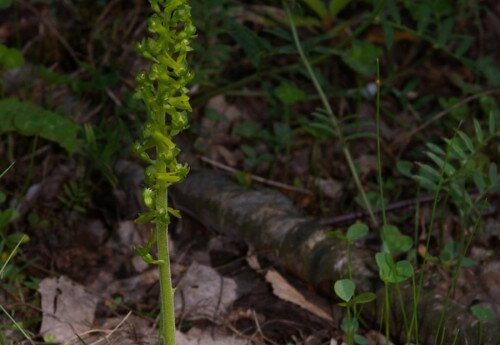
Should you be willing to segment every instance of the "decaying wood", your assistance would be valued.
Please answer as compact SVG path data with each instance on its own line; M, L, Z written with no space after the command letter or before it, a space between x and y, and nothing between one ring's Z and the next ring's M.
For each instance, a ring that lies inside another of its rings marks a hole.
M324 234L326 228L310 217L302 215L285 196L275 191L267 189L247 189L214 172L201 170L191 172L185 181L173 189L172 193L176 206L205 225L227 236L244 240L260 252L267 252L279 258L285 268L307 283L312 285L324 294L334 297L333 288L334 281L347 277L347 261L345 244L337 240L326 238ZM377 269L374 265L374 253L356 248L352 248L351 263L353 275L358 291L379 291L376 307L366 309L365 316L373 324L379 323L382 303ZM455 331L460 330L456 344L478 345L478 323L464 306L451 302L447 309L444 326L445 332L443 344L452 344ZM431 292L424 292L419 303L419 315L420 343L432 344L446 299ZM495 326L499 324L496 320L484 324L483 343L500 344L500 328ZM401 337L403 325L401 310L398 304L392 308L392 319L395 335ZM411 302L407 302L407 308L411 311Z

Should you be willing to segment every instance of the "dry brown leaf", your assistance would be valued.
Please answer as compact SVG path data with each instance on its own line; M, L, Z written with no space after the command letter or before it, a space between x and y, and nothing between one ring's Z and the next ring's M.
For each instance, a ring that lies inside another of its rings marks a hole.
M191 265L182 279L176 288L174 299L175 308L177 314L183 313L185 319L192 320L206 319L215 321L227 312L229 308L238 297L236 282L232 279L222 276L212 268L207 266L201 265L195 261Z
M340 198L342 196L343 186L340 182L333 179L321 179L319 178L315 180L315 184L318 189L325 195L330 198L335 200L336 199Z
M368 341L368 345L386 345L387 343L391 345L395 345L391 342L387 342L385 336L379 332L373 330L369 330L371 331L368 331L366 335L365 335Z
M317 316L330 322L334 321L331 315L323 308L312 302L307 300L300 292L288 283L284 277L280 275L277 271L273 270L269 270L266 274L265 279L272 285L273 289L273 293L278 297L286 301L290 302L299 306Z
M248 255L247 253L246 260L247 264L254 270L259 273L263 272L262 271L262 268L256 255L254 254Z
M365 177L369 175L371 173L377 171L378 165L376 156L372 155L363 155L359 157L356 160L360 170L361 176Z
M81 334L91 329L94 319L94 315L98 299L97 297L87 292L84 287L63 276L58 278L46 278L41 281L38 291L41 295L41 302L43 314L42 323L40 333L45 336L51 336L55 342L64 343L73 338L76 334Z

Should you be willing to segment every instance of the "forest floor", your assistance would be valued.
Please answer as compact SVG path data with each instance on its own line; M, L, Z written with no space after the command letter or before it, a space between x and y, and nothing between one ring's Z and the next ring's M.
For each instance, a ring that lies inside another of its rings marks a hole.
M148 7L145 1L84 1L81 6L69 1L19 1L0 11L0 48L9 46L23 54L23 62L12 68L0 57L0 175L0 251L0 315L0 344L60 343L67 344L154 344L158 336L159 288L157 267L143 262L134 249L148 242L152 227L133 222L144 209L142 198L144 164L131 151L132 143L140 137L145 107L133 97L136 73L148 67L133 48L146 34ZM389 221L414 240L412 249L400 255L434 272L425 284L445 296L453 282L453 269L463 261L458 258L469 232L477 235L465 253L470 264L458 272L454 300L467 309L477 304L493 312L495 321L500 317L500 180L495 169L500 157L499 131L500 53L495 45L500 41L500 6L494 1L478 1L470 4L441 1L445 10L422 29L424 19L416 17L401 2L389 1L402 14L401 25L394 18L394 8L383 8L375 21L371 16L377 5L350 3L334 21L319 20L306 5L297 8L303 42L336 113L346 121L344 129L360 180L375 210L385 203ZM324 122L319 99L295 50L280 2L265 3L221 0L192 1L194 19L199 31L192 59L196 76L191 89L193 109L190 129L177 139L185 160L196 169L216 170L249 190L267 188L286 195L298 211L325 225L325 230L344 230L356 221L371 222L352 177L341 145ZM336 345L347 341L341 326L345 313L336 301L284 269L278 252L258 252L242 238L225 236L217 227L187 214L170 225L170 244L179 344L273 344ZM459 177L450 177L439 193L424 183L433 178L414 162L429 162L427 143L443 146L444 138L462 137L456 130L461 129L474 147L470 156L455 161ZM372 56L380 57L383 80L380 133L385 200L379 199L376 141L365 133L375 131L377 81ZM372 320L360 323L361 344L386 344L383 326ZM354 246L375 255L382 244L373 225L371 234ZM480 141L476 124L492 135ZM478 211L475 200L488 200L488 206ZM462 187L463 201L454 196L456 184ZM12 105L7 98L29 103ZM447 30L450 37L437 37ZM402 343L395 335L392 344Z

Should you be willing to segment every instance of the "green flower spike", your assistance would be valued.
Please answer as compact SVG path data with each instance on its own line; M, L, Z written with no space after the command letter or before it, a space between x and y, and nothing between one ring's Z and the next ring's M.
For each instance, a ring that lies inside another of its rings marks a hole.
M137 155L150 164L145 171L145 179L147 186L143 192L144 203L150 209L136 220L141 223L152 222L156 225L155 235L145 247L136 248L136 252L147 262L159 265L160 271L161 301L161 319L159 344L175 345L175 319L173 301L174 292L171 281L167 231L171 216L180 217L179 211L168 207L167 191L169 186L182 180L190 170L187 165L179 164L176 158L180 151L171 138L188 127L187 112L191 111L189 100L187 85L194 76L187 66L187 52L191 51L190 43L197 32L191 20L191 9L186 0L149 0L153 13L148 22L148 29L150 36L137 45L137 49L142 56L152 62L149 71L140 71L136 77L136 94L145 104L147 111L147 119L144 125L142 142L134 144L133 148ZM154 259L150 250L156 240L158 251L158 258Z

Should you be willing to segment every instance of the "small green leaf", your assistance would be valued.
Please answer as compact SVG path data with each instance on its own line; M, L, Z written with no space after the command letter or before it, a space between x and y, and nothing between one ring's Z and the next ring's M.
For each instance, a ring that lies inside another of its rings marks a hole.
M369 138L376 139L377 137L376 133L365 131L363 132L354 133L346 136L345 135L345 140L350 142L352 141L356 141L356 140Z
M480 305L475 305L471 307L471 311L474 317L480 321L483 322L491 320L495 317L495 314L493 310L489 308L485 307L481 307Z
M347 231L346 236L349 241L353 242L367 235L369 231L368 227L366 224L358 222L350 226Z
M500 72L500 68L498 67L498 63L494 60L492 56L484 56L477 58L474 64L476 69L486 78L488 84L492 86L499 84Z
M274 140L279 147L280 148L284 148L291 144L293 141L294 133L288 124L279 122L277 122L273 124L273 128Z
M233 130L233 134L245 139L254 139L258 137L261 130L261 128L259 124L253 121L247 121L245 122L239 123L234 126Z
M463 257L460 263L460 267L467 268L475 266L477 263L476 261L468 257Z
M443 159L431 152L426 152L427 156L441 169L444 169L445 173L449 176L451 176L455 174L456 170L451 164L443 160Z
M408 161L401 160L396 163L396 166L399 172L404 176L408 177L412 177L412 169L414 165L413 163Z
M437 39L440 45L445 46L448 42L452 36L453 32L452 33L455 24L455 20L452 16L441 21Z
M405 260L401 260L396 263L396 273L395 280L391 282L395 283L399 283L409 278L414 275L414 270L412 265L409 261Z
M382 52L381 48L370 43L366 41L354 41L351 48L342 55L342 58L345 63L356 72L364 76L374 75L376 71L376 62L377 58L381 56Z
M43 335L43 339L44 343L51 344L55 344L57 343L57 339L55 335L48 334L44 334L46 335ZM1 9L1 5L0 7Z
M327 9L323 1L321 0L301 0L322 19L326 17L328 13Z
M157 213L153 211L148 211L150 212L143 213L138 216L134 221L135 223L140 224L145 224L150 222L156 218L157 217Z
M9 209L1 210L0 213L0 229L2 229L6 227L9 223L15 220L19 217L19 213L16 209L12 208L7 208Z
M6 238L6 242L11 244L14 245L20 244L24 244L30 241L30 237L27 235L23 233L19 232L15 232L11 234Z
M263 56L269 52L272 48L269 42L265 40L261 37L254 31L239 23L231 19L227 19L230 29L229 33L242 49L255 67L259 68L262 60Z
M251 175L249 173L242 171L238 170L234 173L237 180L240 185L246 188L250 188L250 187L252 183Z
M456 137L452 139L445 139L446 143L447 143L450 155L450 157L455 157L462 160L466 161L468 158Z
M333 18L334 18L352 1L350 0L330 0L328 10L329 15Z
M483 176L481 172L479 171L475 171L473 177L474 183L480 194L484 194L484 193L486 189L486 184Z
M17 49L8 47L0 43L0 69L4 68L7 69L11 69L18 68L24 65L24 58L21 51ZM1 3L0 8L2 8Z
M466 133L460 130L456 130L456 132L462 140L469 151L473 154L475 153L475 149L471 139L469 137Z
M418 175L413 175L413 178L419 182L420 186L430 191L436 191L437 189L437 184L426 177Z
M27 101L22 102L14 99L4 99L0 101L0 132L11 131L15 131L22 135L31 136L39 136L43 138L57 143L70 153L73 153L79 145L78 138L78 134L80 127L72 121L62 115L47 110Z
M458 198L461 200L467 197L465 196L468 195L467 191L463 185L458 181L454 181L450 183L450 193L454 198Z
M382 281L389 283L400 283L404 281L412 276L414 272L413 267L410 262L405 260L395 263L391 255L387 253L380 252L375 255L376 262L379 268L379 275Z
M0 204L5 202L7 198L6 194L0 191Z
M227 122L228 120L225 115L216 110L211 108L207 108L204 113L205 117L216 122Z
M485 139L484 133L481 126L479 122L475 117L473 120L477 138L480 143L483 143Z
M330 231L326 232L325 236L328 238L330 238L339 239L344 241L348 241L348 239L340 230L336 230L334 231Z
M367 338L363 336L358 334L354 334L354 342L359 345L366 345L368 344L368 340Z
M387 24L384 20L382 23L382 27L384 35L384 41L386 45L386 46L389 50L393 47L394 41L394 34L395 36L394 28L389 24Z
M142 246L135 246L134 249L135 253L143 259L146 263L151 264L160 264L164 262L160 260L155 260L151 254L150 253L152 248L156 241L156 237L155 236L151 236L146 244Z
M456 49L455 50L455 54L460 57L462 57L469 49L474 41L474 38L470 36L464 36L460 38L460 39Z
M348 318L347 316L343 318L341 324L341 330L345 333L352 333L356 332L359 328L359 323L357 319L353 317Z
M489 127L489 134L493 136L495 134L496 130L496 122L495 115L493 111L490 111L489 114L488 129Z
M430 150L431 151L437 155L442 156L446 155L445 154L445 152L442 148L435 144L431 143L426 143L426 145Z
M388 13L396 23L401 23L401 17L398 6L397 1L398 0L387 0L386 3L386 5Z
M377 264L379 271L380 278L384 281L388 281L391 274L391 273L395 268L394 260L390 254L386 253L379 253L375 254L375 261Z
M154 259L152 255L148 253L149 254L142 255L141 257L145 263L146 262L148 264L161 264L164 262L161 260Z
M410 250L413 244L413 241L411 237L401 234L399 230L396 226L390 225L384 225L382 228L382 235L383 245L385 249L386 249L388 253L395 254L401 252L406 252Z
M338 297L342 299L343 301L348 302L349 302L354 294L355 289L355 285L353 281L349 279L343 279L335 282L334 286L334 290Z
M462 249L459 243L455 241L451 241L446 244L442 249L439 254L439 258L441 262L445 262L455 260L459 255Z
M180 219L181 218L181 214L179 210L171 208L172 207L168 207L167 209L169 214L173 215L172 216Z
M305 92L293 84L288 82L284 82L279 85L274 91L276 95L283 103L287 104L291 104L302 101L306 98Z
M353 298L352 301L355 304L363 304L371 302L376 299L376 295L374 293L370 292L366 292L358 295Z
M419 175L428 179L434 182L439 181L441 175L439 171L427 164L419 163L417 163L419 167Z
M335 132L331 126L330 124L326 124L318 122L312 122L307 125L309 129L314 131L315 136L335 136Z

